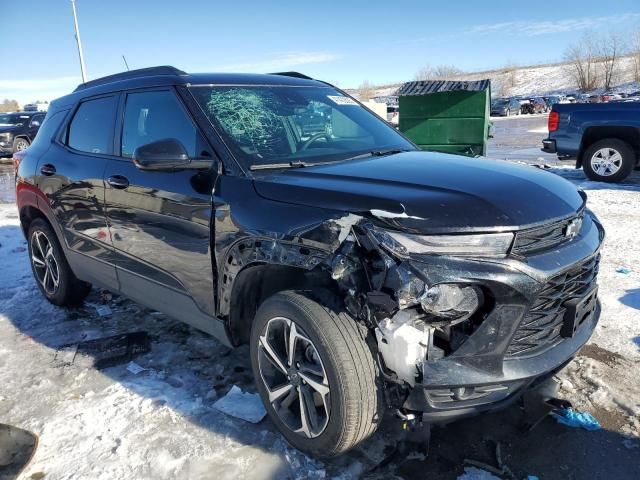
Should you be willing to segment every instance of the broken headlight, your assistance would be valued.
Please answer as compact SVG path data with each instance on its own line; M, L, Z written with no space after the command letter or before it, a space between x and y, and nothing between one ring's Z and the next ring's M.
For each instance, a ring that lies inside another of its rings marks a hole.
M462 321L468 318L479 308L483 300L482 290L474 286L459 284L438 284L430 287L426 287L424 292L419 299L422 309L428 314L448 320L453 320Z
M401 257L407 257L411 254L426 254L495 257L501 257L506 256L513 241L513 233L468 234L452 235L417 235L376 229L372 233L384 248Z

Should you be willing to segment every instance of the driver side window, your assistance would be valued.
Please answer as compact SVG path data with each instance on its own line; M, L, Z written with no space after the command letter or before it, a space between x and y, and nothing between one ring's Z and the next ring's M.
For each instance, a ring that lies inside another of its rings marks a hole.
M151 91L147 92L133 93L127 95L125 108L121 148L121 156L130 158L137 147L153 142L164 139L174 138L180 141L188 152L189 158L193 159L212 156L205 140L190 119L173 92L169 91Z

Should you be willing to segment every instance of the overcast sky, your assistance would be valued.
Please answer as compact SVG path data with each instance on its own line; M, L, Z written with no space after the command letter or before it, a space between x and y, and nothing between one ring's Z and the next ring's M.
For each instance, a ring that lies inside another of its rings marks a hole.
M613 2L590 0L483 1L465 0L439 2L390 0L293 1L135 0L76 0L88 76L94 78L124 70L123 54L132 68L171 64L190 72L235 71L262 72L296 70L334 83L342 87L356 87L365 79L377 84L408 80L424 65L452 64L469 71L495 68L510 63L526 65L560 60L566 46L589 32L640 30L640 0L617 0ZM0 98L14 98L23 103L41 99L49 100L69 92L81 81L74 32L70 0L1 0L3 24L0 28L0 50L3 60L0 82Z

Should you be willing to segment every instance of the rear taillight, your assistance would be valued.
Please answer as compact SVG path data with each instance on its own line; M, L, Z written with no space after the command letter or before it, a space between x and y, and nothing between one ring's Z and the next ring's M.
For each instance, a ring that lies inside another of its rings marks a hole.
M559 125L559 113L554 111L552 111L549 116L548 121L548 132L552 132L557 130Z

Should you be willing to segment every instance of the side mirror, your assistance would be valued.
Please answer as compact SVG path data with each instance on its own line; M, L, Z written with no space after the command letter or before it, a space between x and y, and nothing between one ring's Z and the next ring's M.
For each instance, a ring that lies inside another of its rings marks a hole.
M31 127L39 127L41 125L40 121L36 120L35 120L31 122Z
M132 158L135 165L142 170L168 170L184 168L188 167L191 162L185 147L180 141L174 138L168 138L155 141L138 147L135 150Z

